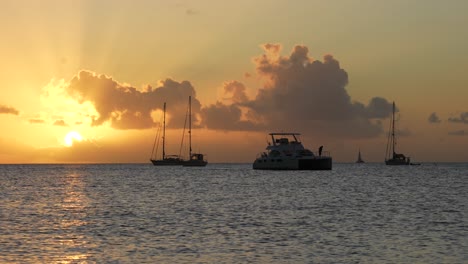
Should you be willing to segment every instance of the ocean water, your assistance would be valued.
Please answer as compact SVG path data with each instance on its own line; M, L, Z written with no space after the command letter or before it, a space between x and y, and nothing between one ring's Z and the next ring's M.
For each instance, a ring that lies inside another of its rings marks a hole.
M0 263L468 263L468 164L423 164L419 166L386 166L382 164L334 164L333 171L253 171L250 164L209 164L206 168L156 167L149 164L76 165L0 165Z

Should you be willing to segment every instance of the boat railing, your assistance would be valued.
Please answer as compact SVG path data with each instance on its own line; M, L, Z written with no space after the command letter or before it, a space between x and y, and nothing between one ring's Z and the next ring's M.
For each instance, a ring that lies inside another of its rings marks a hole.
M321 155L320 156L318 151L316 152L312 152L314 156L330 157L330 152L328 151L322 151Z

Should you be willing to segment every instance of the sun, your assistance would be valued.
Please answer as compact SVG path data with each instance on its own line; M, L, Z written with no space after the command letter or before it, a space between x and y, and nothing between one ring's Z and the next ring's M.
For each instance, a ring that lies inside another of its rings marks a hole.
M64 138L64 144L66 147L70 147L73 146L73 142L76 141L82 141L83 139L83 138L78 132L74 131L71 131L67 133Z

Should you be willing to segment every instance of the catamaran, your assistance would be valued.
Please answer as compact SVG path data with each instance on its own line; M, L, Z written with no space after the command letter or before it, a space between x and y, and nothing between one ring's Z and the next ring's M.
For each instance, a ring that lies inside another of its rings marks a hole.
M253 164L253 169L272 170L332 170L332 159L328 152L322 152L323 146L319 147L318 153L314 153L302 145L298 138L300 134L298 133L270 133L272 141L269 142L265 152L260 153L255 160Z

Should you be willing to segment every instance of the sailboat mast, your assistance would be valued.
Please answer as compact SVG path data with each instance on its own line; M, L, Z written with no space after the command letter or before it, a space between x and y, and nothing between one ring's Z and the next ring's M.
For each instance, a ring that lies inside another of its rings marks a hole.
M395 138L395 102L393 102L392 109L392 152L394 156L395 151L395 147L396 143Z
M188 130L189 136L189 159L191 159L192 154L191 137L191 115L192 117L191 110L191 96L189 96L189 132Z
M163 111L163 135L162 140L163 138L162 147L162 158L164 161L165 157L165 132L166 116L166 102L164 102Z

